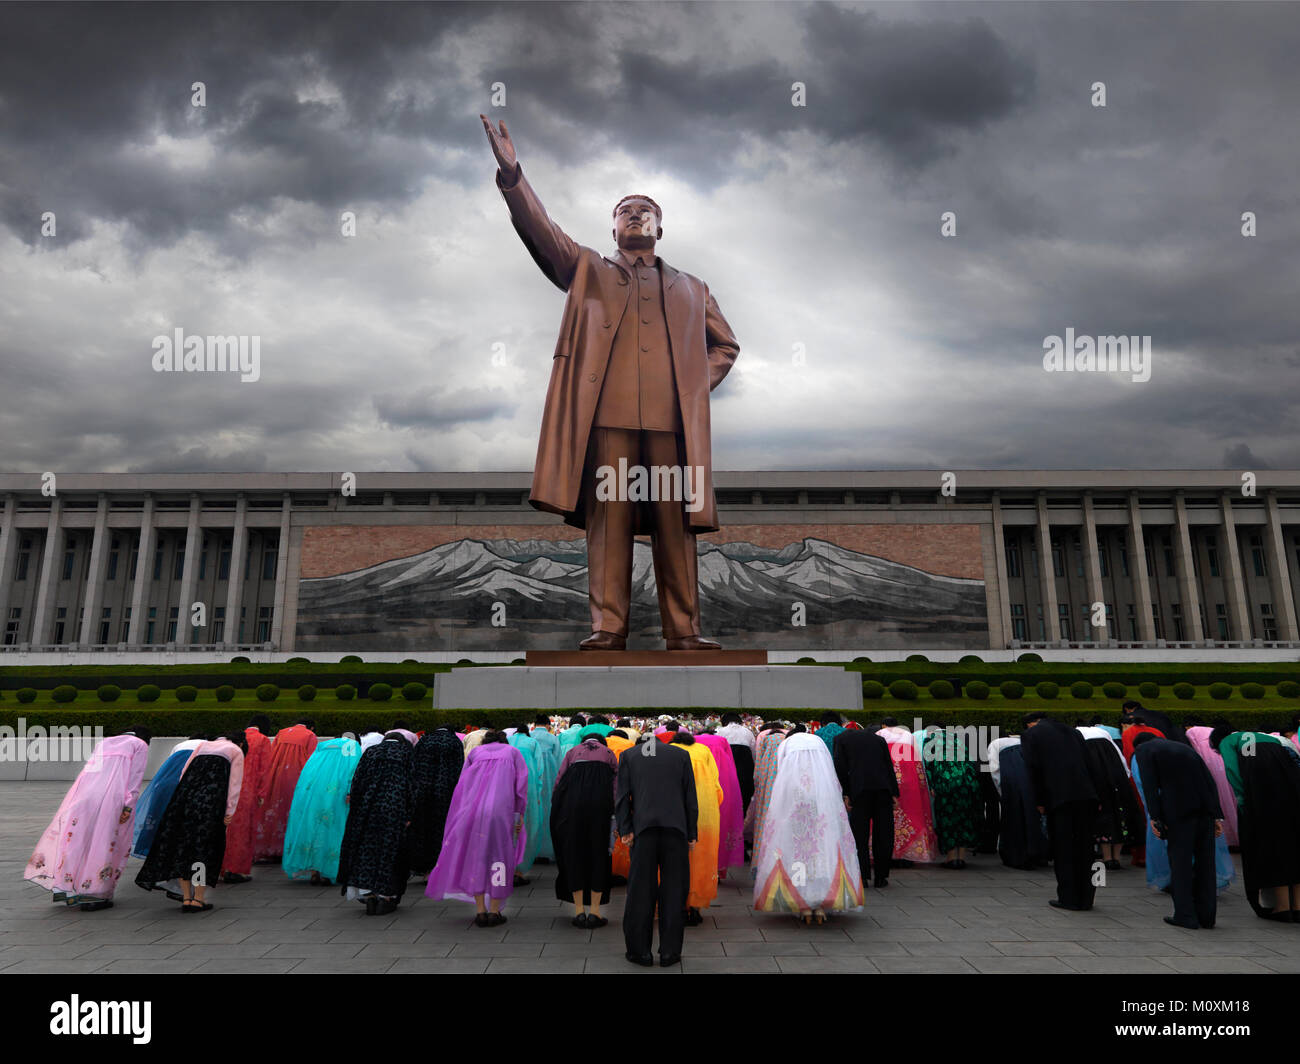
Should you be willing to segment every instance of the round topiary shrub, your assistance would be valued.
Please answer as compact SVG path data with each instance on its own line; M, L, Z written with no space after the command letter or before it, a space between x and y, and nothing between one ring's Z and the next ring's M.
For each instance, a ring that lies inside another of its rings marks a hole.
M863 682L862 686L864 699L882 699L886 690L885 686L881 682L874 680L868 680Z
M287 659L286 664L306 664L311 662L309 658L297 656Z
M472 659L466 658L462 658L457 661L457 665L472 665L473 663Z
M373 701L387 701L391 699L393 694L393 687L389 684L380 682L371 685L368 694L369 699Z
M410 682L402 686L401 690L401 694L404 699L411 702L416 702L421 700L427 695L427 688L424 684L417 682Z
M1141 696L1145 698L1151 699L1159 697L1160 692L1160 688L1157 683L1149 681L1144 681L1138 685L1138 691Z
M297 696L300 701L307 702L313 701L316 697L317 691L316 687L309 684L301 685L297 690Z
M1018 656L1017 661L1020 662L1036 662L1040 663L1044 660L1040 654L1033 652L1027 652Z
M910 662L925 663L929 661L928 656L921 654L913 654L906 657L906 662Z
M1102 684L1102 692L1105 697L1111 699L1117 699L1124 698L1127 693L1127 686L1121 683L1112 681Z
M146 684L141 686L137 691L136 696L138 701L144 703L149 703L156 702L161 696L161 688L156 685L150 684Z
M801 657L797 660L796 664L802 664L807 665L816 663L814 658L805 656L806 657Z
M411 658L406 658L408 659L403 659L402 664L418 664L417 659Z
M999 683L999 690L1002 696L1007 699L1014 700L1022 698L1024 694L1025 687L1022 682L1014 680L1009 680Z
M280 689L277 685L269 683L265 683L255 687L255 695L258 701L268 703L276 700L280 693Z
M1093 695L1093 685L1084 681L1078 681L1070 685L1070 694L1076 699L1091 699Z
M951 681L939 679L931 682L928 689L930 696L935 699L944 700L954 698L955 688Z
M191 703L196 700L198 693L197 687L190 685L182 685L177 687L175 693L178 701L187 703Z
M964 693L966 697L977 700L985 700L989 698L990 692L990 687L985 681L975 680L967 683L964 688Z
M1282 681L1276 685L1276 690L1279 697L1291 699L1300 698L1300 682L1292 681Z
M511 665L526 665L526 658L517 658L512 660Z
M1217 682L1209 685L1208 692L1211 698L1217 700L1225 700L1230 698L1232 693L1232 685L1225 682Z
M896 699L910 701L916 700L918 696L918 689L916 684L910 680L900 679L890 683L888 689L891 696Z
M865 656L860 656L853 659L853 663L871 663L872 658Z
M121 688L115 685L107 684L99 686L96 692L98 699L102 702L108 703L117 701L120 697L122 693Z
M356 695L356 688L348 684L344 684L336 687L335 695L337 700L342 701L349 701L354 699Z
M964 664L982 664L983 660L980 656L972 654L963 656L959 659L959 663Z
M1194 698L1195 694L1195 689L1192 684L1185 682L1180 682L1173 685L1172 690L1175 697L1181 700L1190 700Z
M1034 689L1037 696L1043 699L1051 700L1057 698L1060 690L1059 685L1054 682L1048 681L1037 683Z
M230 685L221 685L215 689L215 697L217 702L226 703L232 701L236 693L236 689Z
M16 698L19 703L24 704L29 704L35 701L38 692L32 688L21 688L16 693Z
M340 659L340 664L357 664L362 663L362 658L357 655L346 655Z
M1240 689L1242 697L1246 699L1260 699L1264 697L1265 693L1265 686L1256 682L1247 682L1242 684Z
M58 685L51 692L51 700L57 703L69 703L75 700L77 695L77 689L71 685Z
M231 659L231 664L251 664L250 658L246 656L236 656Z

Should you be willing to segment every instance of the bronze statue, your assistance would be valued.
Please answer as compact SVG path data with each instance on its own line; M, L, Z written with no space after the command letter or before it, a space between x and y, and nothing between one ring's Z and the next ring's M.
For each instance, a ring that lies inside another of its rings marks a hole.
M495 178L518 234L546 277L568 294L545 404L530 499L533 507L561 515L567 524L586 529L592 634L579 644L583 650L624 650L629 623L634 535L650 535L663 632L668 650L713 650L720 646L700 633L696 535L719 528L712 480L709 394L727 374L739 353L737 341L705 283L672 267L655 254L655 243L663 235L661 210L643 194L624 197L613 209L615 251L608 256L577 244L551 220L523 174L504 121L496 128L481 114L499 168Z

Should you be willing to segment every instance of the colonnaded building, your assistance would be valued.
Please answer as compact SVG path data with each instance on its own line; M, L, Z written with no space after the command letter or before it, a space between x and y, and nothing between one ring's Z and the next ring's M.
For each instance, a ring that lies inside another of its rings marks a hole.
M905 651L974 652L1019 649L1277 651L1300 646L1295 602L1300 588L1300 471L1259 471L1255 485L1237 471L970 471L717 472L722 531L699 539L703 630L727 646L770 648L776 660ZM528 505L530 473L356 473L294 474L0 474L0 616L4 620L2 661L48 660L47 655L268 652L420 654L425 660L512 657L527 649L568 649L590 631L583 533ZM633 573L635 605L630 646L661 646L650 547L638 541Z

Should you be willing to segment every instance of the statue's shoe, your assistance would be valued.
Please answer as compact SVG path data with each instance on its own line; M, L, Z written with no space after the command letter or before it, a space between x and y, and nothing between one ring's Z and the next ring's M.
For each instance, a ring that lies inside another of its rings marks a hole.
M691 636L666 639L666 649L671 651L690 650L721 650L721 644L705 637L693 635Z
M590 650L613 651L620 651L626 649L626 638L609 632L597 631L579 643L579 649L585 651Z

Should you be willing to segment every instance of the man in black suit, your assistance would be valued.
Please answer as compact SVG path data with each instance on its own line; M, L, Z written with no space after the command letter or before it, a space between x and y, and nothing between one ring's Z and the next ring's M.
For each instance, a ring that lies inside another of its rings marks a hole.
M1048 903L1054 907L1079 911L1092 909L1096 890L1092 880L1093 829L1100 802L1088 768L1084 738L1077 729L1052 719L1041 711L1024 715L1026 729L1021 738L1020 748L1039 812L1047 815L1049 840L1059 896Z
M1167 841L1175 915L1163 917L1166 923L1190 929L1215 927L1217 909L1215 855L1215 838L1223 833L1222 812L1214 779L1201 757L1192 746L1146 733L1135 738L1134 749L1146 805L1155 835Z
M868 880L874 862L876 888L887 886L894 844L893 810L899 794L898 783L888 743L875 732L856 729L845 729L835 738L833 756L857 850L864 883Z
M688 851L696 846L698 809L694 777L689 754L650 735L635 747L624 752L619 761L615 810L617 828L624 843L630 846L630 866L623 926L628 961L645 966L653 966L651 950L655 910L658 906L660 964L665 968L681 961L690 872Z

